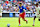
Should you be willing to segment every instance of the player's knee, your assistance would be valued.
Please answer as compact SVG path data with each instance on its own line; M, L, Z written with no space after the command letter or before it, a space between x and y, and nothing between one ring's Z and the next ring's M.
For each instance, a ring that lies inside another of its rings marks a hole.
M33 17L36 18L36 16Z
M37 16L34 16L34 21L36 17Z

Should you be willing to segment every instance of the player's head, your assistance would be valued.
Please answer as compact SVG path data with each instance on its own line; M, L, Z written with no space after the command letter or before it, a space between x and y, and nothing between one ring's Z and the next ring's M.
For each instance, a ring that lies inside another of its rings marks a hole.
M36 7L38 7L38 3L36 3Z
M22 6L22 3L19 3L19 6Z
M40 7L40 1L38 2L39 4Z

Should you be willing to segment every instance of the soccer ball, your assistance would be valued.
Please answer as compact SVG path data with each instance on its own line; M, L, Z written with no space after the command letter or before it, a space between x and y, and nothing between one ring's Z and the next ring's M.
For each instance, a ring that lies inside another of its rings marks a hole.
M7 27L10 27L10 24L7 24Z

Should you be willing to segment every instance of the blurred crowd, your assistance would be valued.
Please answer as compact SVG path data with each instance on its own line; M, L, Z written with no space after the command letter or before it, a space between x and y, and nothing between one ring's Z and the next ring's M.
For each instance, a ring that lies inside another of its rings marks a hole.
M31 11L29 12L34 12L32 11L36 12L35 5L37 2L35 1L31 2L33 1L25 1L27 0L23 1L25 0L21 1L23 0L19 1L16 0L12 1L0 1L0 3L2 6L3 7L2 12L17 12L17 10L19 7L19 3L22 2L22 5L27 8L27 11L25 12ZM19 12L19 11L18 10L18 12Z

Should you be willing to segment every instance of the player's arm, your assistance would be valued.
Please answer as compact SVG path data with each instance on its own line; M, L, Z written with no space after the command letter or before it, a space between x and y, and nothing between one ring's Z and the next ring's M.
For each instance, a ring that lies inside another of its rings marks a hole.
M23 7L24 12L28 9L24 7Z
M37 13L37 9L35 7L35 9ZM33 13L35 13L34 10Z
M37 15L39 15L38 12ZM37 8L36 11L37 13Z
M39 15L40 13L40 7L38 7L39 9Z

